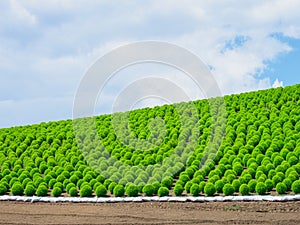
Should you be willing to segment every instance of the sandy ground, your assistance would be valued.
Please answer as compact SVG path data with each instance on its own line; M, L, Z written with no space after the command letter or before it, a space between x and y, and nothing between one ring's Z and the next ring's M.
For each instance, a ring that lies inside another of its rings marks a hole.
M186 203L151 202L135 203L34 203L6 201L0 201L0 224L83 224L199 224L203 225L210 224L268 224L277 225L287 224L296 225L300 224L300 201L283 203L273 202L221 202L199 203L186 202Z

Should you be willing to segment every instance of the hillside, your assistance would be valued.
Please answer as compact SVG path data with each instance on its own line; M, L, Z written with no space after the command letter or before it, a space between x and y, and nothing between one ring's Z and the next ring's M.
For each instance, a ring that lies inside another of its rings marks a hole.
M0 195L77 196L118 196L157 195L161 196L172 195L205 195L209 196L216 195L289 194L300 194L300 84L292 86L232 95L219 98L140 109L128 112L71 120L43 123L36 125L24 126L0 129Z

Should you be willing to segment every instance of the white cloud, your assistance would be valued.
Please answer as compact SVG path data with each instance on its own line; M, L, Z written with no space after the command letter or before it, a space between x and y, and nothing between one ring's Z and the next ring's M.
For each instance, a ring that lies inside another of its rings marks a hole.
M10 0L10 6L12 15L15 19L15 21L17 21L21 23L22 25L26 24L31 25L35 25L37 24L37 20L36 16L29 12L19 1L15 0Z
M24 1L12 0L8 2L0 2L3 13L0 19L0 76L2 81L0 85L0 99L11 99L16 102L10 105L10 111L19 110L21 105L27 110L35 108L34 104L21 104L20 101L28 101L39 98L44 100L74 95L81 78L88 67L99 57L119 45L133 41L153 39L167 41L183 46L197 54L210 66L221 89L224 94L261 89L283 85L283 76L275 80L269 77L263 76L264 72L269 70L269 63L277 59L281 55L293 50L289 43L283 40L280 36L300 39L300 0L250 1L192 1L171 0L163 1L132 1L128 2L120 1L98 1L94 0L86 1L80 0L46 1L30 0ZM59 109L65 112L71 112L72 108L69 103ZM177 78L178 85L185 85L181 78ZM7 120L14 121L8 115ZM186 85L187 90L191 86ZM1 110L4 105L0 104Z
M282 87L283 86L283 82L278 80L277 78L272 85L273 88Z

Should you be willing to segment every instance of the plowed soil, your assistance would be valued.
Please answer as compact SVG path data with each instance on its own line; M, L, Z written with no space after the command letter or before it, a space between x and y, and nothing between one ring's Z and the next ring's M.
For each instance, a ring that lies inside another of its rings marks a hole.
M300 201L283 203L273 202L222 202L200 203L187 202L183 203L153 202L131 203L34 203L6 201L0 201L0 224L76 224L192 224L199 224L203 225L210 224L265 224L280 225L284 224L295 225L300 225Z

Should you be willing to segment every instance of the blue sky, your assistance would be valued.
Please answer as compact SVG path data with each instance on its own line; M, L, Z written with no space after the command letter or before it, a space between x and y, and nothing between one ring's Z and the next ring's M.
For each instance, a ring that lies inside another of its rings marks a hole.
M300 82L300 16L298 10L300 6L300 0L246 1L182 1L176 0L150 1L62 0L45 1L31 0L5 0L0 2L1 13L0 26L0 127L6 127L72 118L73 100L80 81L91 64L104 54L121 45L135 41L150 40L165 41L179 45L197 54L210 68L223 94L236 93L279 86L293 85ZM128 85L128 81L116 79L114 84L108 85L105 95L106 103L99 107L99 113L107 113L109 102L113 101L116 90ZM177 73L176 81L183 86L187 84ZM192 88L186 85L187 90Z

